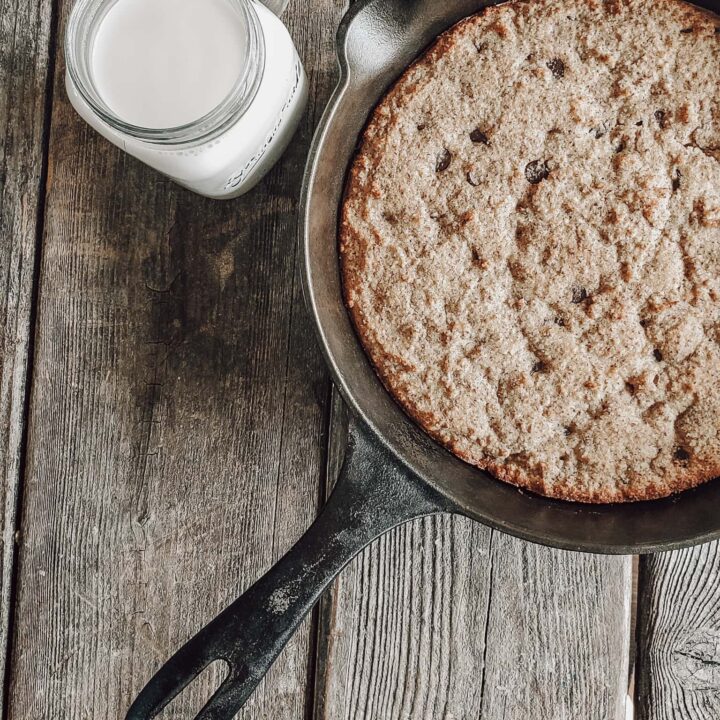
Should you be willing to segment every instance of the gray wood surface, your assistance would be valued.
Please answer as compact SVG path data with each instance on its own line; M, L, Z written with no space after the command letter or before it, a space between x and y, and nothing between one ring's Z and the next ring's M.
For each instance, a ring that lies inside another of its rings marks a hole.
M16 513L20 489L21 455L23 435L35 257L38 234L39 208L43 200L47 81L52 29L51 0L0 0L0 475L0 540L2 544L2 557L0 563L0 678L4 678L12 593L12 571L15 554ZM3 701L0 696L0 714Z
M637 720L717 720L720 716L720 544L714 542L697 548L641 558L639 589L642 599L638 621Z
M311 77L311 108L292 148L261 186L247 198L227 203L207 201L182 190L103 141L74 114L64 94L62 61L53 64L71 0L58 0L59 32L54 29L52 0L0 0L0 257L1 307L0 440L2 563L0 567L0 672L4 675L9 626L13 631L5 720L93 720L120 717L150 674L181 643L270 566L309 525L343 458L345 409L331 389L301 298L295 236L299 183L313 127L336 78L333 37L344 8L340 0L293 1L285 16ZM631 634L631 560L574 555L525 544L459 518L435 517L409 524L378 541L347 569L275 665L240 717L255 720L477 720L614 720L622 717ZM720 715L720 563L717 543L696 549L641 559L638 592L636 715L640 720L716 720ZM221 677L212 671L162 717L186 718ZM23 437L31 338L35 337L27 438Z
M286 18L312 79L310 110L290 151L257 190L244 199L227 203L207 201L179 188L100 139L72 110L64 94L62 62L56 72L32 397L8 719L96 720L122 717L133 696L169 654L263 572L296 540L317 512L330 384L301 297L296 248L297 199L311 132L334 82L335 66L331 45L342 7L317 0L310 9L302 2L291 3ZM291 720L305 716L312 645L309 620L262 684L241 717ZM171 716L184 718L206 688L194 684ZM62 32L71 3L62 2Z
M376 718L459 720L576 720L580 718L618 719L625 717L631 616L632 558L610 558L561 552L525 543L462 518L439 516L420 520L396 529L371 546L343 573L322 605L316 685L316 719L321 720ZM340 399L334 397L328 477L336 475L342 453L345 418Z
M628 679L628 663L631 615L632 571L631 558L584 555L549 549L516 540L500 533L494 533L492 541L492 598L487 634L485 693L483 700L483 720L576 720L580 718L624 718Z

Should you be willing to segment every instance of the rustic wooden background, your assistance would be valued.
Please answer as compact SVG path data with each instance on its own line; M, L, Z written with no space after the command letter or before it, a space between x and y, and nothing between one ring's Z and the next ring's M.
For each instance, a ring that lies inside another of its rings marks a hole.
M337 76L332 40L345 4L331 0L292 1L285 17L311 78L310 105L300 132L282 161L251 195L229 203L206 201L179 188L103 141L74 114L66 98L61 47L70 0L0 0L0 260L1 306L0 465L2 472L2 560L0 580L0 664L4 685L2 718L9 720L102 720L120 718L155 667L275 561L307 528L334 479L345 426L344 412L320 357L301 295L295 238L300 179L311 135ZM625 717L627 687L634 666L635 715L641 720L716 719L720 717L720 559L717 543L665 556L640 558L634 602L632 559L583 556L536 547L455 517L434 517L404 526L374 544L344 573L280 658L239 717L256 720L466 720L613 720ZM217 677L194 685L164 717L186 718Z

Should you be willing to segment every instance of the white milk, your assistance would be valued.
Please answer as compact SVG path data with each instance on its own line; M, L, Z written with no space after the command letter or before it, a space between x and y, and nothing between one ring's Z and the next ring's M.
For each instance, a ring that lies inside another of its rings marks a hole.
M132 124L150 128L171 128L197 120L221 103L231 91L240 74L246 50L239 18L227 0L120 0L111 7L99 26L93 45L93 74L100 96L119 117Z
M283 152L297 127L307 99L306 77L290 36L281 21L265 7L251 0L79 0L70 20L66 44L67 73L66 85L71 102L85 121L118 146L192 190L214 198L230 198L242 194L256 184Z

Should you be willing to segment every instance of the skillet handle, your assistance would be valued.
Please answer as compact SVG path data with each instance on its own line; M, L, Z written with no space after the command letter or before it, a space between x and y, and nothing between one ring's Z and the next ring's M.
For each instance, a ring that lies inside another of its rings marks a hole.
M371 435L370 430L351 420L345 460L336 486L321 514L297 544L263 577L183 646L151 679L130 708L125 720L151 720L213 661L222 660L229 665L229 675L197 716L195 720L231 720L246 701L303 619L330 583L348 562L369 543L390 529L411 519L449 509L441 496L398 465L387 451Z

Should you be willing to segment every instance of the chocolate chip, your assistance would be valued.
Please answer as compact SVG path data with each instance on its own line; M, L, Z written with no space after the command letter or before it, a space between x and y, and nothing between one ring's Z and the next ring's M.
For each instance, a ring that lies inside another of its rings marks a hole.
M481 184L482 180L481 176L479 174L476 170L472 170L467 173L466 178L468 183L473 187L477 187Z
M426 129L426 123L421 123L417 125L417 129L418 131L422 131Z
M690 453L686 449L682 447L677 447L674 452L673 456L675 460L681 462L685 462L689 461L690 457Z
M680 170L676 169L675 175L672 179L672 188L673 192L677 191L681 186L681 179L682 175Z
M560 327L565 327L566 323L565 319L557 315L554 319L554 323Z
M546 369L546 365L543 361L538 361L533 365L532 370L533 373L541 373L545 371Z
M618 154L622 152L626 149L626 142L622 139L614 149L615 153Z
M449 150L443 149L438 155L436 159L435 170L437 173L445 171L450 165L452 160L452 155Z
M625 384L625 388L629 394L634 396L636 392L636 388L634 384L630 382L626 382Z
M640 319L640 323L641 327L646 328L649 324L649 320L645 318L641 318L643 319Z
M693 33L694 29L694 27L690 27L688 28L684 28L680 30L680 33L683 34L688 34Z
M565 73L565 66L563 61L559 58L555 58L547 62L547 66L551 71L553 76L557 79L564 77Z
M564 434L566 437L571 435L573 432L573 428L568 426L565 426L563 430Z
M663 110L658 110L654 112L654 116L658 124L661 129L665 129L666 125L667 113Z
M478 144L482 144L487 146L490 144L487 135L478 127L470 133L469 137L472 142Z
M653 354L654 357L657 362L661 362L663 360L663 356L661 351L658 348L654 349Z
M572 304L579 304L586 300L588 296L587 290L583 287L574 287L572 290Z
M532 184L538 184L549 176L550 172L546 160L535 160L528 164L525 169L525 176L528 182Z
M592 128L590 132L591 132L597 140L603 137L608 133L604 125L601 125L594 128Z
M639 127L644 125L644 121L643 120L639 120L641 121L636 122L636 126L638 126Z

